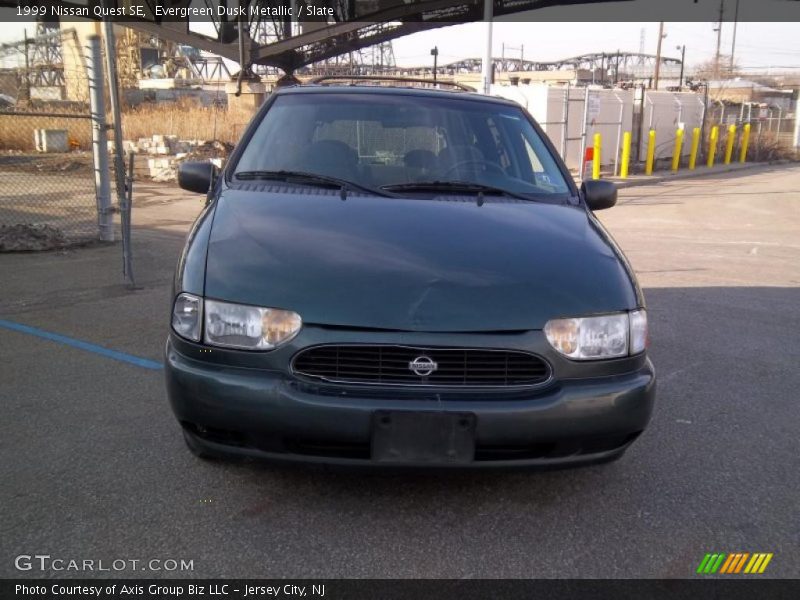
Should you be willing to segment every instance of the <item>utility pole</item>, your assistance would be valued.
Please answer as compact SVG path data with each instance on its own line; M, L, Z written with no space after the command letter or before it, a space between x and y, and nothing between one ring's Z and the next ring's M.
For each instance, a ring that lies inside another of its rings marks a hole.
M655 69L654 78L654 89L658 91L659 83L660 69L661 59L662 43L665 36L664 33L664 22L660 22L659 29L657 48Z
M733 77L734 67L734 61L736 42L738 23L739 4L739 0L736 0L734 19L734 25L730 61L730 76Z
M685 62L686 44L676 47L676 49L681 50L681 64L679 80L679 91L682 91L684 79L685 67Z
M724 17L724 0L720 0L718 27L714 30L717 32L717 41L714 68L715 79L720 79L720 65L722 29L722 25Z
M27 29L23 29L24 37L24 57L25 67L23 87L23 92L24 98L27 102L31 100L30 92L31 88L30 81L31 83L31 77L29 57L29 41L27 33Z
M433 70L433 82L436 83L437 79L438 48L436 45L429 53L434 57Z
M606 62L605 64L606 55L604 51L601 56L601 85L605 86L606 74Z
M483 93L487 95L490 94L492 79L493 64L492 49L492 38L493 0L484 0L484 19L487 23L487 31L485 52L482 64L482 75Z

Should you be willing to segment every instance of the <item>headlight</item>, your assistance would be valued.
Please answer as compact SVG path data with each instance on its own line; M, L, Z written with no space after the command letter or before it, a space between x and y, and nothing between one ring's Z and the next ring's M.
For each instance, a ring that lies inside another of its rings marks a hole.
M647 324L646 313L643 309L632 312L593 317L550 320L545 326L544 331L549 343L561 354L574 360L591 360L613 358L636 354L644 351L647 341Z
M199 343L201 330L203 302L201 298L187 293L181 293L175 300L173 307L172 320L172 326L174 331L180 336Z
M633 355L643 352L646 348L648 344L648 332L647 315L645 309L630 312L630 354Z
M225 347L254 350L271 350L291 340L301 329L302 321L299 315L291 311L234 304L206 299L205 304L205 326L204 343Z

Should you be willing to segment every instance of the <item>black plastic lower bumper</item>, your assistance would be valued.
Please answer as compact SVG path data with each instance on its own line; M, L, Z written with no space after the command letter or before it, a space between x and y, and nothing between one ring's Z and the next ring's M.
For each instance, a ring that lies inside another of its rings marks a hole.
M640 370L622 375L558 381L543 389L530 392L530 397L476 399L473 394L461 401L450 394L447 399L381 398L380 391L354 396L321 394L282 373L212 364L186 357L168 343L166 366L167 387L172 407L192 445L210 452L299 461L374 466L500 467L555 467L601 462L617 458L644 429L649 421L655 397L655 374L649 359ZM442 452L442 461L423 453L400 454L397 460L384 460L387 454L375 455L375 414L436 413L468 416L474 449L464 450L463 437L453 456Z

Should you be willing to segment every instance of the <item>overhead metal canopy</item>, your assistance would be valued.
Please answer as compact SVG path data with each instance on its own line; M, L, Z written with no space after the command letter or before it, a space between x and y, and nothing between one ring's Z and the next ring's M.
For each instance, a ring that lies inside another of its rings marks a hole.
M289 75L297 68L423 30L483 19L484 0L316 0L312 3L304 0L161 0L144 0L146 19L127 21L126 25L159 37L207 51L241 63L246 70L253 65L277 66ZM499 17L532 10L556 6L610 2L615 0L493 0L494 15ZM309 6L329 8L331 14L327 16L303 16L299 18L284 15L287 6L293 6L305 15ZM242 7L247 16L231 19L218 16L218 7ZM211 16L181 16L181 9L211 8ZM157 16L156 5L165 8L177 9L171 17ZM60 3L72 6L84 6L97 0L73 0ZM123 6L126 0L103 0L106 6ZM198 32L200 21L211 24L208 32Z

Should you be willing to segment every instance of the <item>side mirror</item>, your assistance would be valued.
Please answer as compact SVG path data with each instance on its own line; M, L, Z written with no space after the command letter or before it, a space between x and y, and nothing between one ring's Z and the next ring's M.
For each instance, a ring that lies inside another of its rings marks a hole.
M209 162L186 162L179 165L178 172L178 183L181 188L191 192L207 194L212 186L217 174L217 167L213 164Z
M617 198L617 188L615 184L611 182L602 180L588 180L583 182L581 190L585 201L590 210L595 211L610 208L616 204Z

